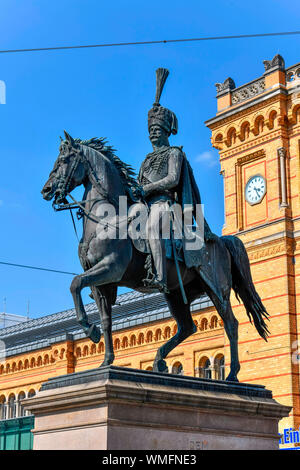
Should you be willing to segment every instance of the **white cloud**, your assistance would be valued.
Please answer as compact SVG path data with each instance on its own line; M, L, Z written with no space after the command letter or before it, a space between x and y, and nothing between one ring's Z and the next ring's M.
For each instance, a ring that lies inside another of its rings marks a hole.
M217 164L217 159L213 152L209 151L205 151L195 157L195 162L200 163L204 163L206 166L211 167Z

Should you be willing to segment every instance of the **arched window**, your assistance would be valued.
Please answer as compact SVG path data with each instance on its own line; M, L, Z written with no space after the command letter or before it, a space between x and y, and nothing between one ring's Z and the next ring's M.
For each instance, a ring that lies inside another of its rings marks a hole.
M225 369L224 360L224 356L220 355L215 358L215 371L216 379L219 380L225 380Z
M172 367L172 374L183 375L183 367L182 365L179 361L175 363Z
M8 419L12 419L16 417L16 403L15 396L16 395L12 394L9 396L8 403Z
M4 395L3 394L0 398L0 419L3 420L7 419L7 406L6 399Z
M205 318L204 317L201 321L200 326L200 330L203 331L207 329L208 325L208 320Z
M262 119L261 118L258 122L258 128L259 132L263 132L264 126L264 120Z
M85 345L83 349L83 355L84 357L88 356L89 353L89 349L87 345Z
M104 353L104 344L105 343L101 342L98 347L98 351L100 354Z
M40 355L37 360L37 366L42 366L42 358Z
M204 377L204 378L209 379L213 378L212 377L212 373L210 360L208 359L207 359L204 365L204 371L203 369Z
M136 339L135 335L132 335L130 338L130 346L132 347L136 346Z
M273 110L270 112L268 125L269 129L273 129L274 128L275 120L277 116L277 112L274 110Z
M144 344L144 334L142 333L140 333L138 337L138 343L139 345Z
M155 339L156 341L160 341L162 336L162 333L160 329L158 329L157 331L156 329L155 335Z
M236 131L233 127L232 129L230 129L227 135L227 140L228 146L234 145L236 142Z
M151 371L153 370L153 367L152 366L149 366L144 370Z
M146 338L147 343L153 342L152 341L153 339L153 335L152 331L148 331Z
M200 360L199 365L199 376L203 378L206 378L211 379L212 377L212 373L210 360L206 357L204 357Z
M119 338L116 338L114 345L114 349L117 350L121 349L120 348L120 342Z
M31 389L28 393L28 398L31 398L36 395L36 393L34 389Z
M263 132L264 128L264 118L263 116L259 116L255 119L254 126L254 134L257 135L262 132Z
M81 349L82 348L78 347L76 349L76 357L79 358L81 357Z
M128 346L128 338L125 336L122 341L122 348L127 348Z
M164 336L166 340L167 339L170 338L171 334L171 330L170 327L166 327L164 332Z
M210 325L212 329L215 328L217 328L218 324L218 318L214 315L211 319L211 325Z
M244 122L241 126L240 136L242 141L248 138L249 138L250 132L250 126L249 122Z
M17 411L17 417L21 417L25 416L25 412L24 408L21 403L22 400L25 399L25 394L24 392L20 392L18 396Z

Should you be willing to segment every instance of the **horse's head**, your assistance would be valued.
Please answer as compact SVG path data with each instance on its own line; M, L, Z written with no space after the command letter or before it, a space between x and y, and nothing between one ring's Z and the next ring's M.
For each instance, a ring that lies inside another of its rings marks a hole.
M49 178L45 184L41 192L44 199L49 201L54 198L54 203L62 203L66 201L66 196L76 187L83 183L85 175L85 168L80 155L81 150L79 144L64 130L66 140L61 139L59 150L59 155L49 176Z

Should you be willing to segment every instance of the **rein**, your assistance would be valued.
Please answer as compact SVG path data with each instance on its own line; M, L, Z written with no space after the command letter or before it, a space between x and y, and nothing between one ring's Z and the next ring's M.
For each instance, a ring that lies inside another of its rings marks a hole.
M78 235L72 211L74 209L78 209L77 216L78 221L84 216L85 216L94 222L99 223L105 227L109 227L115 229L122 223L118 220L115 225L111 224L107 222L103 222L102 218L90 214L91 209L87 212L85 208L86 200L78 201L73 197L69 191L70 183L80 161L82 162L91 181L96 190L101 197L92 199L88 202L100 201L105 199L114 205L118 205L118 201L107 193L102 187L94 170L84 154L81 150L73 147L73 150L77 153L71 166L70 171L65 180L60 182L60 189L62 193L66 195L63 199L61 204L53 202L52 207L56 211L70 210L73 225L76 236L79 242ZM127 217L127 224L133 219L131 217ZM66 196L69 196L73 202L69 203Z

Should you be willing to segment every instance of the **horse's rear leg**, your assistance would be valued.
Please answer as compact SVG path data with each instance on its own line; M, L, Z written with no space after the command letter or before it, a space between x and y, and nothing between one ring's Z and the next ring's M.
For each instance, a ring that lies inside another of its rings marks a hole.
M114 354L112 336L112 319L111 315L112 309L112 297L115 297L116 291L116 287L108 286L100 287L92 287L93 296L97 305L100 315L102 329L104 337L105 347L105 356L103 361L100 367L106 366L112 364L114 360Z
M158 349L153 365L153 371L160 372L167 372L168 370L166 362L164 360L169 353L177 346L196 331L196 326L193 321L190 310L190 304L185 304L182 298L181 291L177 290L165 295L170 311L177 323L177 333L168 341Z
M238 354L238 322L234 316L231 305L228 299L227 311L225 316L227 320L224 320L224 326L225 330L230 342L231 361L230 368L230 372L226 379L228 381L238 381L237 375L240 369L240 366Z
M208 294L215 306L217 311L224 323L224 328L230 343L230 351L231 355L230 372L226 379L228 381L238 381L237 375L240 369L240 366L238 354L238 322L234 316L230 302L229 297L229 293L227 298L224 298L222 303L211 291L207 290Z

